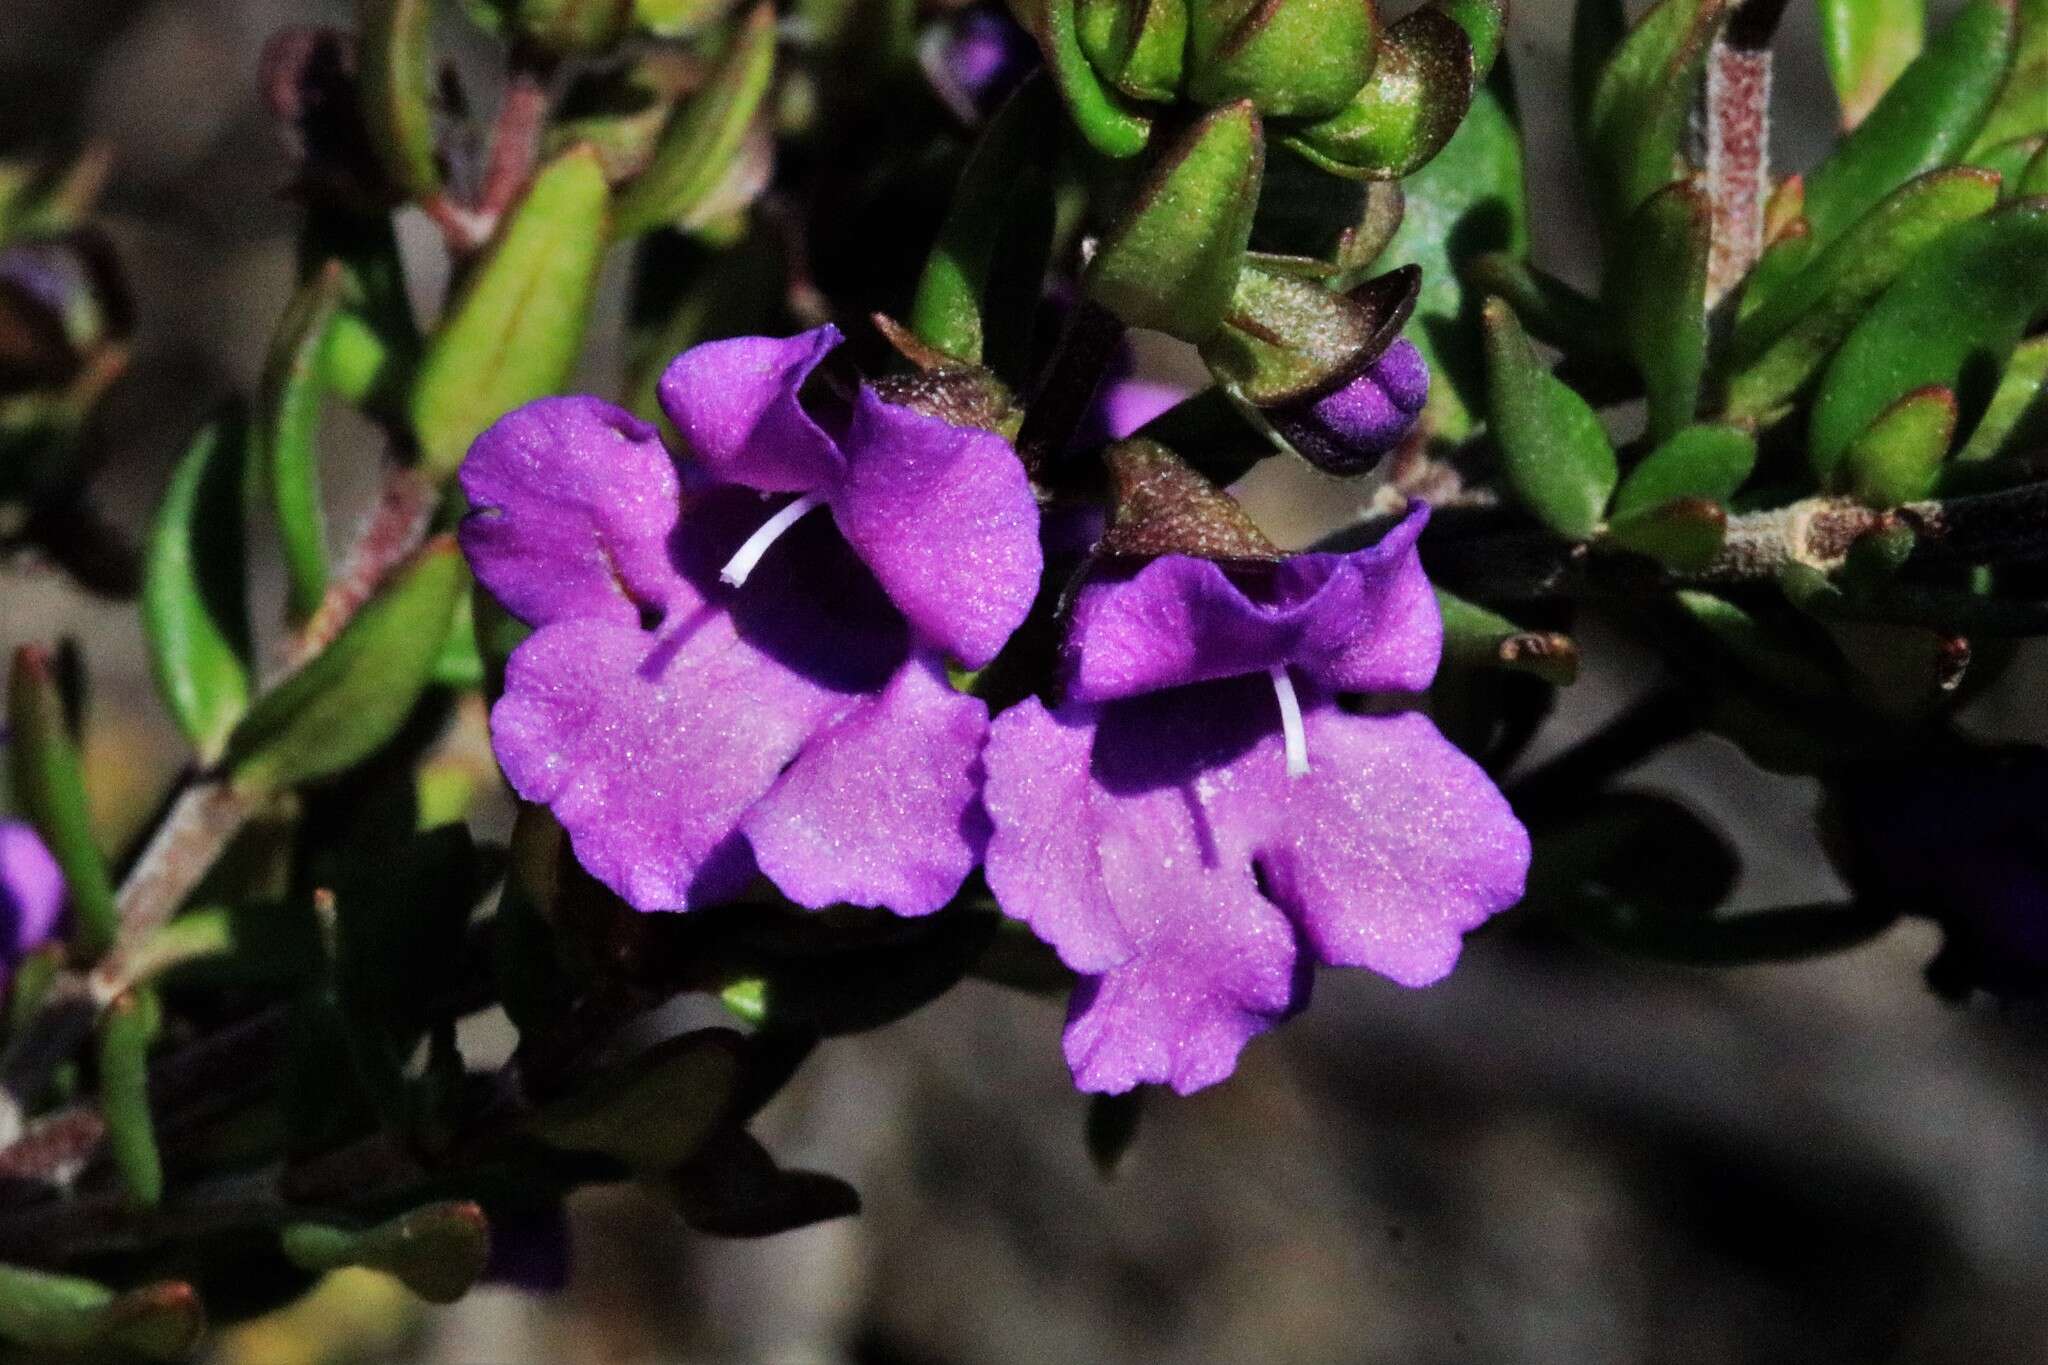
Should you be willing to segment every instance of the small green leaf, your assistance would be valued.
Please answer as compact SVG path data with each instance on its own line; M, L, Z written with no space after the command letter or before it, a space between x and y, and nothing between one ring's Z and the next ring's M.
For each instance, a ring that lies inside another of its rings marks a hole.
M1624 514L1617 514L1608 525L1608 538L1618 546L1655 559L1673 571L1689 573L1706 569L1722 551L1727 525L1726 512L1718 503L1699 497L1680 497L1665 503Z
M1432 6L1456 22L1465 33L1471 46L1474 84L1486 81L1502 50L1507 20L1508 0L1432 0Z
M1406 336L1421 349L1437 382L1433 382L1425 420L1432 435L1451 443L1466 439L1477 424L1473 413L1485 407L1486 372L1478 311L1479 296L1461 285L1461 267L1474 257L1492 250L1524 255L1529 247L1521 139L1503 95L1503 69L1476 94L1461 127L1438 156L1403 182L1406 214L1380 261L1380 268L1412 263L1421 267L1423 283Z
M948 212L920 278L908 320L918 338L957 360L975 365L983 361L983 312L1000 242L1034 202L1050 193L1040 155L1047 148L1044 133L1051 110L1051 93L1042 78L1033 77L1010 98L990 121L961 174Z
M441 176L433 130L433 76L429 41L433 7L430 0L357 0L361 71L359 86L372 144L392 181L411 198L424 199L440 192Z
M1826 245L1909 179L1958 160L1970 146L2000 88L2010 64L2014 23L2009 0L1971 0L1898 79L1868 116L1805 180L1805 213L1817 242Z
M1953 438L1957 417L1956 396L1946 388L1931 386L1904 395L1883 412L1846 448L1839 467L1849 491L1872 506L1894 506L1926 496L1934 488L1939 468Z
M1107 157L1121 159L1135 156L1145 148L1151 133L1151 120L1127 107L1122 96L1106 87L1082 47L1078 27L1077 0L1027 0L1018 10L1038 39L1071 116L1091 148Z
M1118 90L1135 100L1172 102L1181 86L1190 20L1188 0L1079 0L1079 41L1097 71Z
M1963 395L2005 364L2030 322L2048 307L2048 200L2019 200L1955 228L1915 258L1846 339L1824 376L1812 413L1808 443L1811 465L1823 482L1831 482L1844 452L1885 410L1914 390L1938 386Z
M105 1347L129 1350L153 1360L183 1360L196 1348L206 1326L200 1299L189 1283L162 1280L119 1294L94 1281L12 1266L0 1266L0 1338L37 1350L70 1352Z
M1268 116L1316 119L1337 113L1364 86L1373 70L1376 33L1373 8L1356 0L1198 0L1192 6L1187 53L1187 94L1195 103L1214 106L1247 99Z
M1680 149L1689 116L1699 90L1706 57L1732 7L1730 0L1662 0L1644 16L1614 50L1598 82L1587 117L1587 148L1597 191L1603 203L1603 222L1618 226L1646 199L1682 174Z
M346 284L345 268L331 260L309 278L282 316L267 358L256 407L255 430L261 453L260 462L283 544L289 589L288 604L293 621L304 622L318 609L326 589L329 557L322 500L318 445L327 350Z
M1449 665L1471 668L1499 668L1529 673L1556 686L1568 686L1577 680L1582 656L1575 642L1561 633L1525 630L1499 614L1438 588L1435 593L1444 628L1444 659Z
M1161 158L1101 245L1083 280L1088 293L1130 325L1152 328L1199 343L1218 327L1228 309L1244 259L1261 178L1263 154L1260 120L1250 103L1243 102L1211 111L1188 130Z
M284 1256L302 1269L318 1272L359 1265L389 1274L429 1303L450 1304L463 1297L483 1273L489 1249L489 1230L481 1207L469 1201L446 1201L426 1205L367 1229L357 1230L317 1223L288 1224L279 1231Z
M1544 368L1511 310L1499 299L1489 299L1483 311L1488 368L1488 389L1491 427L1501 447L1503 469L1515 494L1544 524L1568 539L1585 540L1595 532L1619 477L1615 452L1596 414L1580 396Z
M520 404L557 391L567 382L579 355L605 245L608 191L600 161L590 148L575 148L543 167L453 305L422 361L410 408L425 468L441 477L453 472L474 440L494 419Z
M749 129L761 110L774 75L775 21L771 4L757 4L739 24L728 50L702 87L693 92L673 116L647 169L622 192L617 203L616 226L620 236L632 236L659 227L685 224L724 179Z
M268 792L311 782L339 773L372 754L397 732L425 688L452 615L456 595L466 587L466 570L451 536L431 542L319 655L256 701L228 741L225 763L239 789Z
M671 1170L696 1154L730 1111L741 1081L744 1040L730 1029L701 1029L664 1040L619 1069L600 1076L582 1091L541 1111L529 1124L534 1136L557 1148L601 1153L642 1172Z
M1629 30L1626 0L1574 0L1572 23L1568 42L1572 127L1582 147L1590 147L1593 115L1598 87L1608 65Z
M1981 169L1963 167L1932 172L1902 186L1806 265L1769 292L1758 306L1742 314L1729 343L1727 412L1736 417L1759 417L1792 397L1818 370L1878 297L1918 254L1956 225L1986 213L1997 203L1999 184Z
M1985 413L1968 440L1953 458L1957 464L1990 460L2033 444L2048 446L2048 334L2027 339L2016 348Z
M633 10L632 0L463 0L463 7L480 26L507 39L557 57L600 52L623 37Z
M1978 134L1978 149L2020 137L2048 132L2048 71L2048 0L2017 0L2013 63L1999 95Z
M1387 288L1362 287L1354 297L1335 292L1322 284L1277 273L1254 263L1243 269L1225 324L1201 345L1201 353L1215 375L1245 400L1262 407L1300 401L1361 370L1397 337L1413 308L1420 272L1408 266L1386 278Z
M2030 163L2048 142L2048 138L2037 136L2018 138L1977 150L1970 158L1972 165L1999 177L2001 199L2021 198L2023 181Z
M131 1199L140 1206L153 1208L162 1200L163 1170L149 1104L148 1083L148 1054L161 1028L162 1008L153 989L139 986L111 1002L102 1017L98 1053L100 1106L106 1122L110 1154Z
M1617 257L1609 272L1604 303L1645 386L1648 399L1648 436L1653 440L1665 440L1690 423L1697 407L1706 354L1705 294L1712 210L1704 192L1690 180L1671 184L1641 204L1624 227Z
M1611 514L1617 518L1652 509L1679 498L1699 498L1724 503L1741 488L1754 468L1757 456L1755 438L1743 429L1721 425L1695 425L1680 431L1644 458L1625 478L1616 493Z
M14 802L38 832L64 873L72 915L74 950L84 960L94 959L112 943L117 924L113 890L105 856L94 838L80 755L66 723L65 708L54 659L40 646L24 645L15 652L8 693L6 750Z
M1774 689L1797 696L1825 699L1837 698L1840 690L1831 670L1798 642L1736 604L1709 593L1686 590L1674 594L1674 600L1683 612L1751 674Z
M252 662L245 580L244 483L250 436L245 416L232 406L203 428L179 463L159 507L147 548L141 602L143 623L157 685L172 715L205 763L217 758L228 732L246 709L251 687Z
M1473 45L1462 26L1439 8L1419 9L1393 25L1385 34L1370 79L1332 116L1287 135L1283 140L1293 150L1334 174L1376 179L1400 179L1425 165L1450 142L1472 101L1476 83Z
M681 38L690 36L706 26L721 14L725 7L723 0L633 0L634 21L649 33L662 38Z
M1845 128L1855 128L1921 51L1925 42L1926 0L1818 0L1822 45L1828 72L1838 96Z

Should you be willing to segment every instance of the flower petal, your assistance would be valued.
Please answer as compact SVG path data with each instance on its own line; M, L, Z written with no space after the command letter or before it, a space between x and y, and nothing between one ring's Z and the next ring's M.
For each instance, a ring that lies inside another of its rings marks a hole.
M1297 554L1273 565L1233 567L1186 556L1161 556L1133 572L1103 574L1082 587L1076 596L1068 638L1067 697L1077 701L1107 701L1192 683L1264 672L1273 666L1290 665L1310 681L1342 690L1419 690L1433 677L1441 647L1441 622L1414 546L1429 512L1419 502L1378 544L1349 554Z
M1142 1082L1165 1082L1184 1094L1227 1077L1245 1043L1294 1009L1307 988L1293 926L1258 890L1245 830L1219 816L1238 808L1229 795L1234 766L1247 753L1246 688L1227 683L1097 707L1069 706L1052 715L1030 700L997 718L988 750L988 802L996 828L988 854L988 879L1006 913L1027 921L1072 967L1094 975L1076 992L1065 1037L1065 1055L1082 1090L1116 1093Z
M64 877L57 862L32 826L22 821L0 820L0 964L9 967L50 940L57 930L66 893ZM0 971L0 985L4 985L5 973Z
M475 441L460 471L461 485L475 511L460 527L461 545L479 579L510 612L531 624L594 618L629 625L638 621L640 603L667 608L690 596L670 565L665 542L677 519L678 475L655 430L610 403L587 397L537 399L500 418Z
M753 807L743 826L762 871L791 899L813 909L839 903L884 906L904 916L931 913L951 900L981 856L987 840L987 818L980 805L981 749L989 726L985 702L952 689L938 660L913 656L882 693L812 740L767 796Z
M1530 859L1530 838L1488 776L1419 714L1352 716L1327 703L1311 709L1305 720L1311 771L1299 780L1282 777L1278 763L1252 766L1236 790L1248 803L1285 807L1280 822L1256 849L1269 894L1296 919L1319 960L1332 965L1367 967L1409 987L1431 984L1451 971L1464 933L1521 899Z
M1030 610L1042 566L1037 505L1021 463L1009 443L993 432L960 426L886 402L864 386L857 398L846 440L847 474L832 507L840 528L912 624L926 638L973 668L991 660Z
M845 466L836 443L801 406L798 393L808 376L843 337L830 324L787 338L741 337L704 343L686 350L671 363L658 384L658 401L699 462L721 481L739 483L766 492L807 492L835 487Z

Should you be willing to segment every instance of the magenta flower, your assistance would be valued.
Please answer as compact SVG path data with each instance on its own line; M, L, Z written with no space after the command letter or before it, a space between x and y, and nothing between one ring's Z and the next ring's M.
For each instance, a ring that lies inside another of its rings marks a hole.
M59 929L67 889L60 866L33 828L25 822L0 819L0 988L4 986L24 957L54 939Z
M1244 568L1175 555L1101 574L1080 588L1072 608L1065 701L1054 711L1031 698L997 718L987 748L988 881L1005 912L1026 922L1084 979L1071 1002L1064 1052L1081 1089L1111 1093L1158 1081L1186 1094L1229 1076L1245 1043L1306 1004L1313 964L1365 966L1408 986L1430 984L1451 970L1463 933L1520 898L1529 859L1528 837L1489 778L1419 714L1361 715L1339 708L1338 693L1416 691L1430 682L1441 650L1441 621L1414 547L1428 511L1419 505L1380 545L1347 555L1311 554Z
M1404 440L1417 423L1428 397L1430 376L1426 362L1412 342L1398 338L1378 359L1351 380L1322 397L1267 409L1266 416L1302 457L1327 472L1347 476L1367 472Z
M463 546L482 583L536 632L514 652L492 720L495 753L516 792L553 810L585 868L639 909L686 909L734 897L759 870L803 906L851 902L922 915L946 903L978 860L988 832L979 799L986 705L948 685L945 655L975 668L991 660L1029 610L1041 567L1035 502L1021 465L1003 438L887 404L866 386L829 426L804 408L798 389L841 337L830 326L787 339L750 337L699 345L676 359L660 384L660 400L694 456L681 477L653 429L596 398L543 399L507 415L476 441L461 476L475 513L462 527Z

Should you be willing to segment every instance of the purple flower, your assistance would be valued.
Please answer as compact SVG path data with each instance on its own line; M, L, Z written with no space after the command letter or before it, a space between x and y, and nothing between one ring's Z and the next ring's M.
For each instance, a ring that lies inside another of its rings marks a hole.
M1966 750L1918 763L1860 770L1835 785L1846 839L1844 875L1860 896L1934 919L1944 927L1945 945L1929 976L1952 995L1979 988L2001 995L2033 995L2048 987L2048 820L2041 815L2048 797L2048 750L2032 746L1998 750Z
M31 826L23 822L0 819L0 987L26 955L51 941L59 930L66 889L60 866Z
M1488 777L1418 714L1362 715L1339 708L1337 693L1415 691L1431 681L1441 648L1442 625L1414 546L1428 512L1420 505L1376 547L1346 555L1311 554L1246 568L1175 555L1102 574L1080 588L1072 608L1065 701L1056 711L1029 699L997 718L987 748L988 880L1006 913L1026 921L1084 979L1071 1003L1064 1050L1081 1089L1117 1093L1142 1082L1167 1082L1184 1094L1227 1077L1248 1040L1305 1005L1314 963L1369 967L1407 986L1430 984L1451 970L1464 932L1520 898L1529 857L1529 839Z
M841 337L830 326L787 339L749 337L700 345L677 358L660 383L660 401L695 455L681 478L653 429L596 398L544 399L508 414L477 440L461 472L475 514L463 524L462 543L482 583L536 632L514 652L492 720L495 753L516 792L553 810L584 866L638 909L685 909L734 897L759 870L806 907L852 901L919 915L943 906L978 860L987 832L979 800L986 705L948 685L945 655L975 668L991 660L1029 610L1041 568L1036 505L1023 469L1003 438L886 403L865 386L829 428L803 407L798 389Z
M991 114L1039 63L1039 49L1029 34L998 7L975 7L964 11L927 51L924 66L936 92L963 122L973 123Z
M1323 397L1267 410L1266 416L1302 457L1327 472L1344 476L1367 472L1402 441L1414 427L1427 400L1429 385L1428 366L1414 344L1399 338L1373 364L1344 385Z

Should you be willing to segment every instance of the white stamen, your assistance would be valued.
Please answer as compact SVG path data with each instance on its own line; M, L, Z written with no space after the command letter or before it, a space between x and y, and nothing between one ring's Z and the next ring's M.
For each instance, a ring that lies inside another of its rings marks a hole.
M1269 670L1281 714L1287 773L1292 779L1307 775L1310 770L1304 725L1300 705L1289 674L1284 666L1273 666Z
M740 547L720 571L720 579L730 586L740 587L776 540L808 512L825 501L823 494L814 492L803 495L783 507L757 529Z

